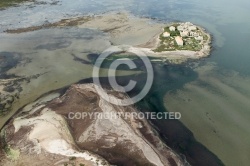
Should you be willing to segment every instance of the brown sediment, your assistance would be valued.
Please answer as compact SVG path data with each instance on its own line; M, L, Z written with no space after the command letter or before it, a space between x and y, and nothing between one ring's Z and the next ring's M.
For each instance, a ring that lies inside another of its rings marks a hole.
M62 140L69 142L72 147L91 152L95 156L103 156L109 163L118 165L122 164L127 166L134 165L155 165L159 166L178 165L182 165L182 159L177 155L160 140L157 134L147 122L146 119L137 119L132 116L126 118L122 117L116 118L94 118L86 117L83 119L69 118L69 113L85 112L90 113L105 113L134 112L138 112L133 106L123 107L110 104L101 98L96 91L93 84L72 85L65 94L58 98L56 98L47 104L43 105L36 104L28 111L25 109L18 114L5 127L6 137L2 138L8 146L20 152L19 157L16 162L20 162L30 151L41 159L46 154L49 159L58 153L66 153L68 150L59 151L57 141ZM125 97L127 95L115 92L114 96ZM57 161L53 160L46 161L49 165L53 165ZM26 161L26 165L33 165L33 159L30 159L30 163ZM100 160L108 165L106 161L100 157L96 161ZM4 164L10 162L6 158ZM82 158L76 157L77 161ZM83 161L87 162L88 160Z
M130 151L137 151L138 146L133 141L136 137L136 135L131 134L131 137L126 137L127 133L123 132L127 128L123 125L119 126L119 129L115 127L117 125L113 124L105 135L105 128L101 127L101 125L99 129L91 126L98 126L99 123L103 123L103 125L109 126L108 119L106 123L103 119L103 121L99 121L96 119L92 119L88 118L78 120L74 119L69 119L67 120L71 129L71 131L75 138L77 145L88 150L93 151L93 150L98 154L108 159L109 162L115 164L123 164L128 165L135 164L144 165L148 163L147 158L148 157L144 158L142 152L134 153ZM54 100L49 107L57 112L57 113L67 117L70 109L73 112L83 112L94 113L98 112L101 113L104 111L100 103L102 99L98 96L91 90L87 90L90 85L84 86L74 86L59 100ZM153 145L153 147L165 147L158 138L156 133L152 132L152 129L145 120L128 119L123 119L125 123L133 128L130 133L142 131L138 127L140 123L143 129L144 127L144 132L140 132L142 138L146 138L147 142ZM132 112L137 111L132 107L125 107L113 106L113 109L118 112ZM162 148L160 151L160 155L171 157L172 154L174 159L176 163L176 156L170 151L172 150ZM121 97L117 92L112 92L113 95ZM95 137L100 137L100 139L92 139ZM92 103L98 103L99 101L99 106ZM103 134L97 132L102 130ZM86 135L87 130L90 135ZM81 108L80 105L74 103L81 103ZM87 138L83 139L84 134ZM120 121L120 118L115 121ZM113 133L112 130L117 130ZM114 140L111 142L108 140ZM147 144L143 145L147 147ZM157 149L153 150L157 152Z

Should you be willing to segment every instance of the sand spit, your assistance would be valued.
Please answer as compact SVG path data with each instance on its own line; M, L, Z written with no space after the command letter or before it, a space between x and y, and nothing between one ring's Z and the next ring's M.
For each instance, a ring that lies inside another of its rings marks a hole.
M117 165L121 164L126 165L155 165L159 166L178 165L178 166L185 165L181 158L177 155L160 140L157 134L147 122L145 119L137 119L132 116L127 118L122 117L114 118L95 118L86 117L81 119L77 118L69 118L69 113L83 112L88 113L94 112L105 113L138 112L133 106L125 107L116 106L108 103L99 96L95 89L94 84L81 84L71 86L65 94L59 97L55 94L51 94L50 97L46 97L37 101L37 102L27 106L7 124L2 131L1 138L5 151L7 158L1 158L1 164L4 165L12 164L17 165L23 164L28 165L33 165L34 161L38 163L44 163L44 165L60 165L72 163L90 165L106 165L113 164ZM112 95L125 99L126 95L112 91ZM56 98L48 102L52 97ZM33 157L28 160L30 154ZM43 160L46 155L46 161Z

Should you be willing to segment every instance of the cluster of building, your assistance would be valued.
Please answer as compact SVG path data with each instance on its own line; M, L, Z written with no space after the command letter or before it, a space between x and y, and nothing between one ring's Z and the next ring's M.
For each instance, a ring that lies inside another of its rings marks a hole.
M175 39L176 42L179 46L183 46L184 43L182 37L194 37L196 40L201 41L203 40L203 36L199 36L201 35L197 32L197 27L191 23L189 22L185 22L187 23L182 23L177 26L177 30L180 32L180 36L176 36ZM170 32L172 32L176 31L176 27L172 26L170 26L169 29ZM164 32L163 35L163 37L170 37L170 33L168 32Z

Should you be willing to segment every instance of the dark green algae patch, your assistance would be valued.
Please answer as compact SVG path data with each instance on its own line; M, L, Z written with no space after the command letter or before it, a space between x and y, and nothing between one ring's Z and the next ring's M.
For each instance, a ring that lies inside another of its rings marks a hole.
M18 4L25 2L34 2L34 0L0 0L0 9L2 9L13 6L18 6Z

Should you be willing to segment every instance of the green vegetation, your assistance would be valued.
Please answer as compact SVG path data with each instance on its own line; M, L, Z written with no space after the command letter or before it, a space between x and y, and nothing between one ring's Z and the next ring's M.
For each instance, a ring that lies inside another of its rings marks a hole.
M17 160L19 158L20 154L19 150L12 149L9 145L6 145L4 148L4 150L8 158L10 158L12 160Z
M31 0L0 0L0 9L3 8L18 5L16 4L24 2L29 1L33 1Z
M165 27L164 30L164 32L169 32L170 34L170 36L179 36L180 35L180 31L177 30L177 26L178 26L176 23L174 27L176 28L176 31L171 31L170 32L169 27Z
M15 149L11 148L11 146L6 143L6 130L4 129L2 129L0 133L0 140L2 144L3 149L6 155L9 159L13 160L13 161L18 159L20 155L20 151Z
M76 160L76 157L70 157L69 160Z
M183 46L180 46L176 43L175 38L176 36L180 36L180 32L181 31L177 30L177 26L180 24L173 24L172 27L173 25L176 29L175 31L170 31L169 28L170 26L166 27L164 28L164 32L162 33L159 38L160 40L160 45L154 50L155 52L170 51L183 50L198 51L202 49L202 45L200 41L196 40L195 37L182 37L183 41ZM205 33L203 36L199 30L196 32L202 36L204 41L208 40L208 37ZM163 35L165 31L170 33L170 37L164 37Z
M115 60L119 60L122 61L122 59L126 58L133 61L137 63L140 63L141 61L140 57L137 55L132 54L134 53L124 52L122 53L116 53L112 54L106 58L101 66L101 68L105 69L110 68L111 62L112 64ZM133 69L129 69L127 65L121 65L116 69L117 71L122 70L128 70L128 69L132 71L132 70L135 71L144 71L145 69L143 65L141 67ZM148 58L153 61L157 61L157 60L161 61L162 59L158 57L149 56ZM92 60L91 58L91 63L94 65L96 63L96 59L98 58L93 58Z
M203 37L203 38L206 42L208 40L208 36L204 34Z

